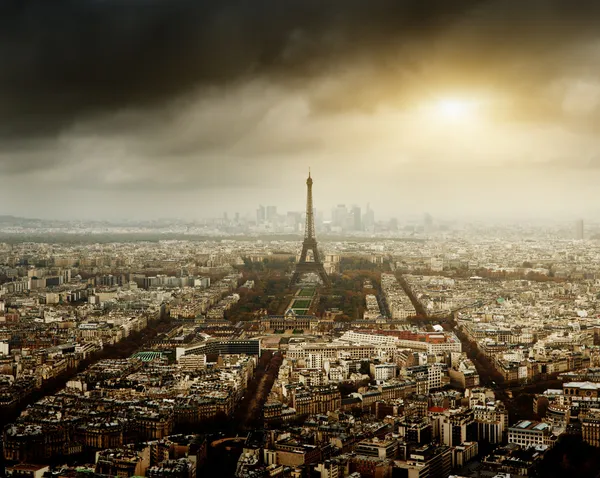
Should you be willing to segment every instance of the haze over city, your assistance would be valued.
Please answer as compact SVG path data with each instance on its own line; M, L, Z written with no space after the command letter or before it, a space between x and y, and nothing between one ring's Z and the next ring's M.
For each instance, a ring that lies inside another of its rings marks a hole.
M310 165L315 178L315 197L321 210L342 203L370 204L383 217L429 212L438 217L596 218L600 142L597 131L599 105L600 4L590 1L372 1L258 0L250 2L170 1L144 0L129 2L83 0L78 2L2 2L0 11L0 172L4 181L0 196L0 214L48 218L108 219L174 217L189 219L221 215L223 211L253 214L257 204L277 204L280 210L302 210L304 202L303 180Z

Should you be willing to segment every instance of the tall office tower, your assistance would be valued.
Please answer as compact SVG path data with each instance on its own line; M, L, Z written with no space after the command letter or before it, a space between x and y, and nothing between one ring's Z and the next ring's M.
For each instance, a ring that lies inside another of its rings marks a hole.
M374 211L370 208L370 204L367 204L367 208L364 217L363 223L365 230L371 230L374 228L375 220Z
M315 208L314 214L315 220L316 230L319 230L323 228L324 218L324 214L322 210L317 211Z
M297 284L302 275L306 273L317 273L325 286L330 286L330 280L326 273L319 254L315 233L313 201L312 196L312 188L313 182L309 171L309 176L306 182L307 186L307 194L306 217L305 234L300 259L296 265L294 273L291 280L292 285ZM308 251L312 251L313 261L307 261Z
M257 224L261 224L265 222L266 216L265 207L261 205L259 205L259 207L257 210L257 220L256 218Z
M574 236L576 240L583 240L584 238L584 221L581 219L575 223L575 231Z
M332 225L339 227L346 227L348 213L345 204L338 204L332 212Z
M362 225L361 208L357 206L353 206L352 210L353 228L356 232L362 230Z
M277 216L277 207L275 206L267 206L266 211L266 220L269 222L273 222L276 220Z
M286 226L291 228L294 230L298 230L300 226L302 218L301 219L301 214L302 213L289 211L286 216Z
M433 230L433 218L429 213L425 213L424 216L424 230L427 234Z

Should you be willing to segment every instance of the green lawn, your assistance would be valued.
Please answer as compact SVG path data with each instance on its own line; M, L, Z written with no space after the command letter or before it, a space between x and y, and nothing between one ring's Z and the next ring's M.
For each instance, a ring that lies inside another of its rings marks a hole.
M292 305L292 308L298 308L307 309L310 307L311 301L312 300L300 299L295 299Z
M298 315L307 315L308 313L308 309L292 309L295 314Z
M315 292L315 289L301 288L298 294L299 297L310 297L314 296Z

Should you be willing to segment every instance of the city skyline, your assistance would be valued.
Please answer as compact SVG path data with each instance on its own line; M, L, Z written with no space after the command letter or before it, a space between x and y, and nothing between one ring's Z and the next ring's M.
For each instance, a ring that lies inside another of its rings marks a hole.
M109 225L132 224L177 224L230 223L251 224L255 225L277 223L284 223L293 217L298 219L297 224L304 224L305 212L299 209L286 210L274 205L265 206L259 203L255 209L236 209L216 211L212 214L199 215L195 217L169 216L146 216L132 217L124 216L111 218L101 217L51 216L23 216L12 214L0 214L0 220L11 222L25 222L38 221L46 223L78 223L82 225L100 223ZM433 219L439 225L467 225L471 224L509 226L562 226L573 229L582 221L587 225L600 225L600 221L593 217L588 219L574 214L560 215L543 215L515 217L506 215L502 216L471 215L457 216L434 216L428 212L401 211L394 215L381 215L378 210L374 222L379 224L397 221L406 225L417 224L428 227ZM334 219L340 206L346 206L348 222L354 220L353 211L359 209L361 213L361 228L364 224L366 211L375 215L375 211L368 202L364 208L354 203L345 203L322 209L314 208L317 227L342 225ZM271 220L257 218L261 207L273 207L277 212ZM346 229L359 230L354 225L347 222Z

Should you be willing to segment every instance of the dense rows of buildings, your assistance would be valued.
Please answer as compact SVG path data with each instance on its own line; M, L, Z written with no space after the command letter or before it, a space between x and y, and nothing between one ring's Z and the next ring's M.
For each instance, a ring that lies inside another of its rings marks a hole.
M373 265L370 275L354 278L361 316L340 318L339 309L319 310L320 299L328 293L314 284L283 292L279 313L257 312L250 321L238 322L234 312L261 276L244 277L241 270L260 270L270 260L286 263L299 252L296 243L285 241L161 241L154 243L77 245L24 243L0 248L0 406L22 412L3 429L3 451L10 476L60 477L103 476L200 477L213 442L229 438L244 445L234 473L239 477L364 478L531 475L564 434L580 434L587 443L600 447L600 321L599 317L600 275L596 251L573 241L469 241L447 237L443 241L336 241L325 245L326 254L341 268L353 263ZM562 385L536 395L528 419L511 419L506 388L553 379ZM255 405L253 430L232 421L250 391L266 399ZM277 370L255 368L266 350L282 360ZM238 436L221 437L208 426L225 419ZM117 351L130 340L137 344L133 352L98 361L101 353ZM159 322L165 329L141 343L135 341ZM62 378L67 385L42 393L45 384ZM500 388L481 372L481 364L489 364ZM290 272L282 267L277 280L288 281ZM41 398L21 407L36 391Z
M256 362L249 355L229 355L215 364L200 364L194 369L177 364L169 364L167 359L159 355L147 362L142 358L101 361L69 381L64 389L37 402L20 415L16 422L5 428L3 438L5 459L12 461L37 463L58 456L67 456L77 454L86 449L99 450L166 438L181 426L197 425L209 419L230 415L243 395L253 374Z

